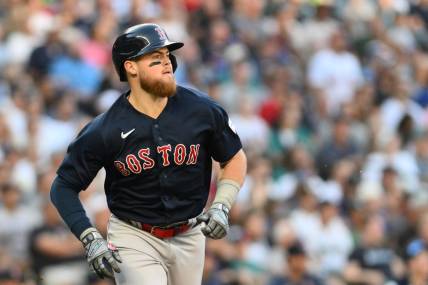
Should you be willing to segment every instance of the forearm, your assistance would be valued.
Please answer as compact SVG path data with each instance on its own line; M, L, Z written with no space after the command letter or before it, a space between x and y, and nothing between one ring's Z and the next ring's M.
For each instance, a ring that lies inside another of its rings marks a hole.
M245 154L242 149L236 153L235 156L233 156L231 160L226 163L221 165L222 168L219 174L219 181L224 180L232 180L236 182L237 182L241 187L243 183L245 178L247 167L247 160Z
M52 202L56 207L60 215L64 221L68 226L74 235L79 239L79 238L83 231L92 226L79 199L77 191L63 179L60 177L56 177L52 185L50 194Z
M53 234L44 234L37 238L35 244L38 250L42 252L47 255L63 257L69 257L76 256L83 253L83 248L80 242L73 238L70 234L70 237L66 239L58 237Z
M379 271L370 269L366 269L362 268L359 264L354 261L352 261L345 267L343 275L346 282L351 283L361 283L370 285L375 284L383 284L384 280L384 278L383 274Z
M220 173L217 188L217 192L215 197L213 203L221 203L225 205L230 209L245 178L247 161L244 153L241 149L230 161L223 165L223 169Z

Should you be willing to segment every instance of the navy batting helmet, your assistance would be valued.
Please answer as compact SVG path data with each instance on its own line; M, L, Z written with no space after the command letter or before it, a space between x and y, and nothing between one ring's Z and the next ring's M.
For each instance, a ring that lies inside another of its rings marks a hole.
M167 47L171 51L181 48L184 44L180 42L174 42L169 40L167 35L161 27L152 23L146 23L133 26L129 28L117 38L113 45L112 54L113 63L121 81L127 81L125 70L123 65L126 60L134 59L145 54L152 52L163 47ZM176 71L177 63L174 55L170 54L170 59L173 67L173 71Z

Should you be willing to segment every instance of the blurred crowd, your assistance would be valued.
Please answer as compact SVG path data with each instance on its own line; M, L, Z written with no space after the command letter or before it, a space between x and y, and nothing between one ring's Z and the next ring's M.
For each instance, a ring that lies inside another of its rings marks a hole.
M88 284L109 285L110 281L97 279L88 269L81 244L64 225L49 199L50 186L69 143L89 120L109 107L127 87L119 81L111 61L111 45L117 35L127 27L144 22L155 22L163 26L171 39L185 42L185 46L177 52L178 68L175 74L178 83L203 90L227 110L248 155L248 174L231 213L231 231L225 240L207 240L203 285L345 285L426 285L428 281L428 0L56 0L1 0L0 5L0 285L84 285ZM89 188L80 195L91 221L105 234L109 215L103 191L103 172L101 171Z

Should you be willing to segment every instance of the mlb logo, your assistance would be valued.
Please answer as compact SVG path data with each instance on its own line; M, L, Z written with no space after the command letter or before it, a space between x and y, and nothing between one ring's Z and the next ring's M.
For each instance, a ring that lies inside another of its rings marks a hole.
M166 33L160 28L156 27L155 29L158 34L159 34L159 38L162 40L166 40L168 39Z

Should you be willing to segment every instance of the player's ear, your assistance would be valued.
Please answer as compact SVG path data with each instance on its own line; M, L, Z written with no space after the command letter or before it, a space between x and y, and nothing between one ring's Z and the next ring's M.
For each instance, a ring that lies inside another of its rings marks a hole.
M124 63L124 67L127 74L128 72L129 76L133 77L137 76L138 72L136 63L135 62L130 60L126 60Z

